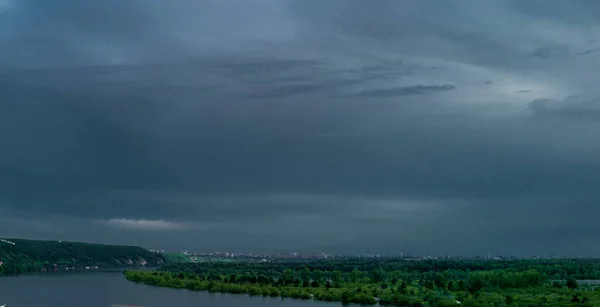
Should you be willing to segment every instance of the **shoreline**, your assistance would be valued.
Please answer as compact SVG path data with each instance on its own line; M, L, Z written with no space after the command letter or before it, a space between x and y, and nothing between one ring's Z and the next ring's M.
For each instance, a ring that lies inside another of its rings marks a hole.
M259 293L251 291L247 292L232 290L228 291L221 289L222 290L207 289L190 287L189 283L182 286L168 285L161 285L149 283L141 281L134 281L125 277L129 281L138 284L146 285L151 287L175 289L214 294L229 295L245 295L249 297L255 297L288 299L312 301L335 302L342 304L373 305L379 305L380 298L369 296L365 296L360 300L337 300L332 297L320 297L316 296L310 291L297 291L302 288L292 287L271 289L267 289L267 291L279 291L277 292L263 292ZM226 285L226 283L215 283L215 285ZM413 306L422 306L420 305L410 305Z
M12 274L0 274L0 278L12 277L25 276L46 276L50 275L54 276L59 275L87 274L114 273L118 273L122 274L127 271L133 269L137 271L152 271L160 268L160 266L154 266L152 267L121 267L109 268L87 269L75 269L63 270L65 269L54 271L34 271L24 272Z

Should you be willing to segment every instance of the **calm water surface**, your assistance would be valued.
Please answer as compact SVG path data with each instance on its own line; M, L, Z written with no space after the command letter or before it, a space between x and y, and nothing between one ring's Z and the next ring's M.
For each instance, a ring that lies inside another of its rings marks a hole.
M230 307L256 307L260 306L297 307L341 307L341 303L333 303L275 298L251 297L244 295L212 294L205 292L195 292L183 290L153 287L127 282L121 273L110 272L108 273L82 273L39 275L25 275L13 277L0 277L0 305L5 304L9 307L62 307L75 306L98 307L108 307L114 304L127 304L151 307L187 307L191 306Z

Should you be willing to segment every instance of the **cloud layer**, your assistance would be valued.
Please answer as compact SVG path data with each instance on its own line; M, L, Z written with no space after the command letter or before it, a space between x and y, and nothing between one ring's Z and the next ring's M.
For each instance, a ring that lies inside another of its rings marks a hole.
M108 226L120 229L129 230L141 230L160 231L181 230L190 229L194 227L188 224L182 223L173 222L162 220L129 219L123 218L111 218L111 219L99 221L99 222Z
M46 4L24 0L0 2L0 91L5 98L0 103L0 222L0 232L12 236L71 239L144 245L153 248L248 251L293 250L341 252L421 252L463 254L474 253L596 255L595 203L599 200L600 94L595 75L600 67L600 22L593 13L597 2L527 1L379 1L375 4L358 1L157 1L92 1L59 0Z

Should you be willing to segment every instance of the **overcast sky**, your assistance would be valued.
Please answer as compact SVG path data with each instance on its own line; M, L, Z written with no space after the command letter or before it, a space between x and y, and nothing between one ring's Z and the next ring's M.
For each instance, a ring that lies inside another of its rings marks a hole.
M593 0L452 0L337 1L293 0L97 0L0 0L0 236L126 244L173 250L255 252L261 251L409 253L600 256L600 85L600 2Z

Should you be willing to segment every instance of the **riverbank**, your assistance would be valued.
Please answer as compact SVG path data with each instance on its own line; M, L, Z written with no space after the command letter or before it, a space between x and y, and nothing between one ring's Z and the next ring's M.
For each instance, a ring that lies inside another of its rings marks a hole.
M249 284L240 284L207 280L203 279L197 275L192 276L166 272L146 271L125 271L125 279L138 283L161 287L165 287L181 289L186 289L194 291L207 291L213 293L246 294L252 296L277 297L300 299L308 300L312 299L326 301L337 301L347 303L355 303L369 305L377 303L379 299L369 294L369 291L360 291L353 293L348 289L337 288L309 287L308 288L287 286L282 287L268 286L260 286Z

